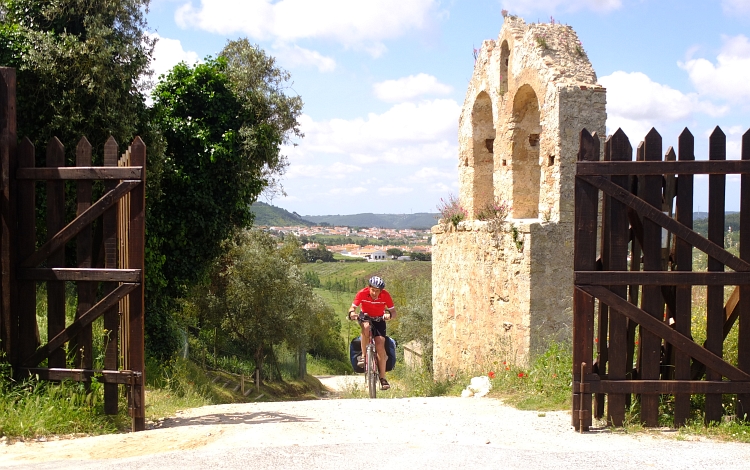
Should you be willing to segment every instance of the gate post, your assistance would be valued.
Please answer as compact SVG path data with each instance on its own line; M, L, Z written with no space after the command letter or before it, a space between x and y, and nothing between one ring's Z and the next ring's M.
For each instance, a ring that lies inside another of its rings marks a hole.
M129 344L128 349L130 367L132 371L141 373L140 383L131 387L130 396L132 407L132 427L133 431L145 430L145 359L144 355L145 343L145 329L144 316L145 310L144 289L146 272L144 264L145 248L145 196L146 174L146 147L140 137L136 137L131 146L131 166L143 166L141 183L131 191L130 214L130 227L128 256L129 269L141 269L141 280L137 287L129 294L130 298Z
M588 430L592 423L592 396L589 390L584 389L580 384L585 383L585 375L592 374L594 311L594 300L592 296L576 287L574 291L573 334L573 408L572 418L575 429L581 431ZM597 218L599 203L599 190L586 182L576 177L575 184L575 216L574 271L596 271L596 252ZM580 134L580 145L578 161L598 161L600 157L600 142L598 136L583 129Z
M16 298L14 263L15 255L12 244L16 222L14 202L15 183L11 179L17 166L16 101L16 72L14 68L0 66L0 220L0 347L15 370L19 362L17 351L18 335L18 319L13 308Z

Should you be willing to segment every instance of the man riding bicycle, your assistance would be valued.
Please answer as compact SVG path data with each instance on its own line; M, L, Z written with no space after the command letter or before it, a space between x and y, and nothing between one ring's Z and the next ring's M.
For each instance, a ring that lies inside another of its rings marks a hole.
M377 353L381 390L387 390L391 387L385 377L386 373L386 361L387 357L385 349L386 329L386 321L395 318L396 310L391 296L385 289L385 281L376 275L369 279L368 285L357 293L349 310L349 318L353 320L357 319L361 327L361 354L358 358L358 366L363 368L365 359L365 350L370 341L370 334L373 334ZM381 317L384 321L364 321L355 313L358 306L362 313L374 318Z

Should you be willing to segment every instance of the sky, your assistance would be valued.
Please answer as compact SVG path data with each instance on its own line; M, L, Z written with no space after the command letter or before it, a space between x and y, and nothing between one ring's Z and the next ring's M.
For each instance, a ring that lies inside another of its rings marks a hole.
M729 159L740 159L741 137L750 127L750 0L152 0L147 18L151 34L158 36L152 67L157 76L181 61L192 64L219 53L228 41L246 37L275 58L293 76L286 93L300 96L305 104L299 120L304 137L281 148L290 163L281 180L286 195L262 195L260 200L302 215L436 212L441 199L458 194L458 119L473 70L473 52L485 39L497 39L503 23L502 9L524 18L527 23L553 21L573 26L600 82L607 90L607 134L623 129L635 147L653 126L662 135L665 152L686 126L695 135L696 159L707 159L708 137L718 125L727 136ZM727 210L739 209L738 176L729 176ZM697 178L695 210L706 210L706 176Z

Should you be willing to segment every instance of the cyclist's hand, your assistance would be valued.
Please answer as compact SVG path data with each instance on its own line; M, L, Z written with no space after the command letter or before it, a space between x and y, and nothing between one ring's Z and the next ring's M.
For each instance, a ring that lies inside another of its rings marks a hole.
M384 320L389 321L391 318L391 313L387 312L385 312L383 318L384 316Z
M356 311L350 311L349 314L349 319L352 320L356 320L357 318L357 316Z

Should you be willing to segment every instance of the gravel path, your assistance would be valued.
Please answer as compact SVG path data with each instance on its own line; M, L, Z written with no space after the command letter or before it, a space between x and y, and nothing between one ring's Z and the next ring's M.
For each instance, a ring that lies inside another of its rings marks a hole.
M385 400L347 399L220 405L187 410L165 421L160 428L138 433L101 436L59 441L18 443L0 446L0 467L52 469L67 468L89 469L124 468L288 468L295 469L328 468L339 470L352 467L361 460L365 442L379 442L380 467L417 469L452 468L554 468L578 466L601 468L656 468L665 469L750 468L750 446L744 444L678 440L667 437L671 433L630 435L602 430L581 434L573 432L568 412L541 413L516 410L495 399L481 398L436 397ZM337 384L348 379L331 378L322 381ZM367 421L367 431L363 429L363 415Z

